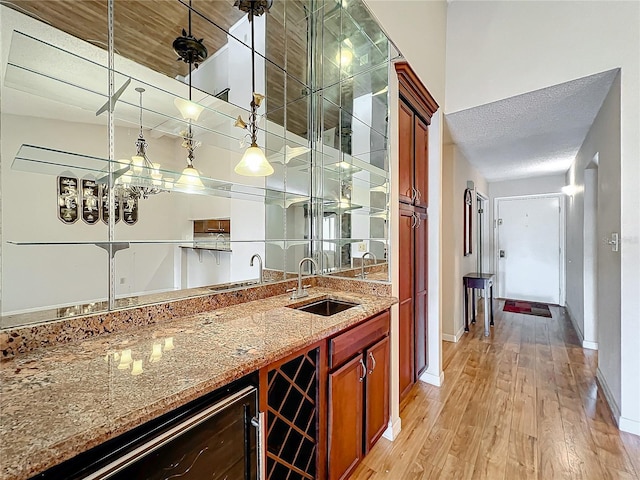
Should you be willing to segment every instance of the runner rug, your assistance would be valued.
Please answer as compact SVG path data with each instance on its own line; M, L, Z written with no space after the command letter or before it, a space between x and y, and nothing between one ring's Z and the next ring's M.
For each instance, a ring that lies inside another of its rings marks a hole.
M503 309L505 312L509 312L546 317L552 317L548 304L515 300L506 300Z

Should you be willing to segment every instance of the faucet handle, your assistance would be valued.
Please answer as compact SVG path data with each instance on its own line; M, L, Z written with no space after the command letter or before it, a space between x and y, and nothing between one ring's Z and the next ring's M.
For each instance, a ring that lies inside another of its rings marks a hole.
M303 285L303 289L313 288L312 287L311 285Z
M294 292L298 289L295 287L291 287L293 288L287 289L286 288L285 293L289 293Z

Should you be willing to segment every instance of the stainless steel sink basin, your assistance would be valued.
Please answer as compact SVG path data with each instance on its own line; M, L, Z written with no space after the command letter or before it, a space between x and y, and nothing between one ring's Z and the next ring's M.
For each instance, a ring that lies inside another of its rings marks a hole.
M353 307L358 306L358 304L340 300L328 299L324 299L310 304L303 305L295 308L299 310L318 315L326 316L330 316L346 310Z

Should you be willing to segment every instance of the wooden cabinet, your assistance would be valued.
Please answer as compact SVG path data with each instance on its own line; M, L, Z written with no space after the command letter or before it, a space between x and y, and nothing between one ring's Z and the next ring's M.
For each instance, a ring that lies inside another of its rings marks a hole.
M432 115L438 110L438 105L406 62L400 62L395 65L399 83L399 173L398 171L400 210L399 235L399 266L400 270L399 295L399 387L401 399L405 396L419 377L428 367L428 282L428 228L427 224L428 190L428 168L429 126Z
M329 372L328 393L329 397L328 406L328 480L338 480L348 478L363 457L378 440L386 428L389 420L389 372L390 352L388 335L390 315L387 311L338 336L330 342L329 358L342 358L342 364L335 364L333 370ZM341 348L342 356L336 357L331 350L336 346L343 347L350 344L352 348L348 353L346 348ZM368 344L364 345L356 340L364 332L370 332ZM355 330L359 335L351 334ZM378 332L377 338L372 332ZM384 329L379 327L384 324Z
M399 233L399 263L401 272L399 278L399 329L398 333L399 343L399 388L400 396L402 399L414 384L414 311L415 278L414 271L415 243L414 226L416 222L413 210L409 207L401 206L400 210Z
M428 328L427 330L428 308L428 218L426 212L416 211L416 223L414 229L414 268L415 272L414 299L414 378L415 382L428 367Z
M399 102L399 133L400 137L399 148L399 197L401 202L420 207L427 207L428 203L428 124L414 110L409 103L401 98Z
M384 338L365 351L366 357L367 375L365 385L365 438L364 447L367 454L386 430L389 420L389 397L390 347L389 336Z
M355 468L364 455L363 443L364 383L366 376L366 371L361 355L354 358L335 371L329 374L329 426L328 430L329 440L329 479L343 479L348 477Z
M230 234L230 219L207 219L205 220L194 220L194 233L223 233Z

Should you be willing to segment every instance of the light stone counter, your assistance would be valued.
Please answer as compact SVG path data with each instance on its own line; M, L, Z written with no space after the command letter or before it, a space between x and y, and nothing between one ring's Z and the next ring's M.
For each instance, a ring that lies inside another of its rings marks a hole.
M103 334L90 338L26 352L0 363L0 478L16 480L27 478L103 442L189 402L215 389L386 309L396 302L394 298L320 287L311 289L310 296L297 304L328 296L355 302L361 305L329 317L323 317L288 308L292 302L284 294L113 333ZM131 366L120 365L124 350L131 350L132 360L142 360L142 373L133 376ZM161 356L154 362L149 361L155 346Z

